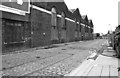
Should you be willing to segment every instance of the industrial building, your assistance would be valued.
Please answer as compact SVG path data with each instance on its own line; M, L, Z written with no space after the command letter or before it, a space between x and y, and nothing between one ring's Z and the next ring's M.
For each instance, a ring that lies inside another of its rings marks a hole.
M2 17L0 17L2 29L2 51L5 52L9 51L18 50L29 48L37 47L54 44L71 42L85 40L92 40L93 38L93 32L94 28L93 27L93 23L91 19L90 18L89 20L87 15L81 15L80 12L79 8L73 9L69 9L64 1L62 2L47 2L44 0L41 2L36 2L28 0L21 2L23 3L14 2L10 2L13 0L11 0L7 2L2 2L2 4L0 4L0 9L2 13Z

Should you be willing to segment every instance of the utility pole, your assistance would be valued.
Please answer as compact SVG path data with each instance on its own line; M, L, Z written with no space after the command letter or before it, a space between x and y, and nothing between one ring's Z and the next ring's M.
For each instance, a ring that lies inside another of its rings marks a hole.
M111 24L108 24L110 28L109 31L110 29L110 33L112 33L112 29Z

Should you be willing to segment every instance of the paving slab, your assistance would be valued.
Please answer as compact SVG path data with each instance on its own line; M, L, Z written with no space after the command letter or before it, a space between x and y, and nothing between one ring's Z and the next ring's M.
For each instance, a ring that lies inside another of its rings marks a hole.
M92 60L92 62L89 58L89 60L85 60L81 65L69 74L69 76L80 76L83 77L81 76L86 77L90 77L94 76L100 78L117 78L118 76L118 68L117 70L118 66L118 61L119 59L112 56L115 54L114 50L112 50L109 46L107 50L104 50L104 52L98 56L96 60Z

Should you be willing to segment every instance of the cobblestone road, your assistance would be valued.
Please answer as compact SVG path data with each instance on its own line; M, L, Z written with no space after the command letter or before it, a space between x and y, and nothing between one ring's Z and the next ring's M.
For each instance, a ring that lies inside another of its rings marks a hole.
M49 48L49 47L45 49L38 48L33 50L29 50L28 52L13 53L12 54L2 55L2 69L1 69L3 73L2 73L3 75L18 76L24 76L22 75L31 76L49 76L64 75L70 72L71 71L83 62L84 58L85 59L91 54L88 52L95 50L99 51L103 46L105 44L106 40L102 39L98 40L94 40L79 42L70 43L60 44L56 44L57 47L53 48Z

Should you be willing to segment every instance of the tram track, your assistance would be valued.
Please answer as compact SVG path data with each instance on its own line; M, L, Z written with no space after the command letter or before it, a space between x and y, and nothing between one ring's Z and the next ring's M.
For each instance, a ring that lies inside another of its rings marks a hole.
M38 57L40 56L34 57L38 60L34 60L27 62L17 65L5 68L1 68L3 69L1 70L0 71L8 70L6 69L11 69L15 67L16 67L29 63L35 62L39 60L43 60L47 58L49 58L53 56L60 54L58 53L56 54L54 54L47 57L41 58Z
M22 76L29 76L31 74L44 69L48 67L52 66L65 60L73 56L74 55L71 55L67 57L54 63L52 63L40 69L27 74L26 74Z
M48 58L34 62L29 63L18 66L10 69L4 70L3 71L3 75L6 75L4 76L9 75L18 75L22 76L35 71L46 68L47 67L53 65L66 59L74 55L72 54L59 54L55 56L52 56ZM30 71L29 69L30 67ZM21 71L22 69L22 73Z
M53 66L57 66L56 69L62 64L64 64L69 65L67 66L69 67L65 66L66 68L70 68L69 66L72 66L72 62L73 64L74 62L73 67L74 67L78 64L89 55L89 51L92 50L96 50L98 51L103 47L99 45L101 44L99 44L100 42L95 41L94 43L90 42L87 42L90 44L86 46L82 46L83 43L77 43L73 45L66 45L66 46L55 49L50 49L44 50L44 49L37 53L36 51L36 54L33 53L31 60L31 61L23 63L24 64L18 64L20 65L13 66L4 70L2 70L3 74L3 76L29 76L32 74L36 73L37 72L42 72L42 70L44 71L46 69ZM30 53L27 55L25 56L29 56L29 55L31 56L32 53ZM33 58L37 59L36 60L32 60L32 59ZM88 44L87 43L86 41L84 45ZM25 61L20 61L23 62ZM70 69L65 69L68 70ZM97 43L97 47L96 45ZM98 48L99 50L97 50ZM36 50L38 51L40 50ZM41 51L41 55L40 53ZM32 76L34 76L33 74ZM42 52L43 51L45 52ZM75 62L76 60L76 63Z
M40 55L37 56L32 58L34 58L34 59L27 62L23 62L23 63L17 65L13 65L13 66L5 67L3 66L2 70L0 70L0 71L5 71L5 70L12 69L12 68L18 67L18 66L24 65L24 64L27 64L27 63L37 62L39 60L40 61L40 60L43 60L58 55L58 54L73 54L73 52L71 53L66 52L66 50L68 50L68 49L60 49L60 51L55 53L52 53L50 52L51 53L47 52L45 53L45 54L43 54L43 57L41 57L42 55L39 56ZM46 55L46 53L49 55ZM48 53L49 53L49 54Z

